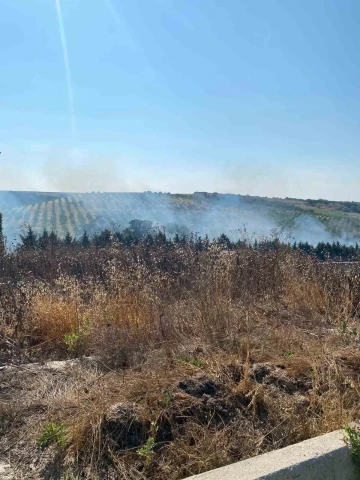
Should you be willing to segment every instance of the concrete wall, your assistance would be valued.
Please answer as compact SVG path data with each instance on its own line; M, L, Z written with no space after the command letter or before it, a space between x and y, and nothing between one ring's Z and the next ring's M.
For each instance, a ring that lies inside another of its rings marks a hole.
M190 477L186 480L258 480L262 479L277 480L360 480L360 470L351 459L348 448L344 442L344 432L340 430L334 432L271 452L262 455L201 474Z

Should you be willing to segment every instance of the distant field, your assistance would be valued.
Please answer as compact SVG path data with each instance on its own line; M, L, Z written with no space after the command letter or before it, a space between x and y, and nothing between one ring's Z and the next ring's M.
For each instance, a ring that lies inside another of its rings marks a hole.
M308 200L268 198L225 194L196 193L187 195L155 193L60 193L38 192L2 192L0 194L0 210L3 214L5 232L10 239L18 234L21 228L31 225L36 232L41 232L45 229L54 230L59 236L63 236L68 232L74 236L79 236L86 230L91 233L107 227L125 228L130 220L137 218L150 220L161 225L168 226L174 223L186 225L190 230L200 233L216 234L220 232L230 232L246 228L249 235L269 235L270 231L283 229L286 234L292 234L296 238L308 235L307 241L327 240L331 238L352 241L360 240L360 202L331 202L323 200Z

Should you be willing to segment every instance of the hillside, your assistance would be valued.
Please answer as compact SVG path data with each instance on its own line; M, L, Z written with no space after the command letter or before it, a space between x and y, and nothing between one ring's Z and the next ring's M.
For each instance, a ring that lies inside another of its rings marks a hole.
M115 225L125 228L130 220L135 218L149 220L166 227L169 234L175 228L174 224L187 226L189 230L202 234L207 233L211 236L223 232L239 236L237 230L246 231L248 236L270 235L273 230L282 231L283 235L311 242L337 240L352 242L360 240L360 202L350 202L270 198L241 195L196 192L193 194L145 193L66 193L1 191L0 196L0 210L3 214L5 232L11 242L24 226L31 225L36 232L41 232L44 228L55 231L59 236L63 236L68 232L74 236L80 236L85 229L90 233Z

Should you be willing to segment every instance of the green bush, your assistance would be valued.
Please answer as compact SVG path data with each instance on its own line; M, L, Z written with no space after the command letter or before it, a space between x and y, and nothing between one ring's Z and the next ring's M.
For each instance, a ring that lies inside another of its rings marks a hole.
M353 459L356 463L360 464L360 432L354 428L349 425L347 425L343 428L345 429L346 436L344 440L348 445L349 446L351 451L351 455Z
M66 428L64 424L50 423L45 425L43 429L42 433L40 437L37 441L37 445L43 450L51 445L56 444L60 446L64 446L66 442L65 440Z

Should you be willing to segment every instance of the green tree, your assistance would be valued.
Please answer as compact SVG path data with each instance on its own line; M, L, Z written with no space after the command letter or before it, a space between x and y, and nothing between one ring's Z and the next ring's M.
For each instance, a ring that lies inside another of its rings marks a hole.
M167 243L167 239L165 233L160 230L159 230L155 233L154 238L154 242L158 244L165 244Z
M42 234L39 238L39 244L42 249L46 249L48 247L49 241L49 234L46 228L45 228Z
M3 231L3 220L2 213L0 213L0 255L3 255L5 251L5 241Z
M112 238L111 232L109 229L105 229L99 234L94 236L93 239L93 244L94 244L98 247L105 247L111 244Z
M58 236L56 234L53 230L50 233L49 237L49 241L52 246L56 246L59 242Z
M122 232L121 237L121 242L128 246L130 246L137 243L138 239L138 238L135 234L131 228L127 228Z
M86 230L84 230L84 232L81 238L81 240L80 242L82 247L86 248L87 247L90 245L90 240Z
M143 237L148 233L150 232L153 226L152 222L147 220L142 220L134 219L129 222L130 228L132 232L139 241L142 237Z
M74 239L73 238L69 232L68 231L64 239L64 242L66 246L72 246L73 244Z
M230 239L225 234L221 234L217 239L217 242L222 248L231 249L232 245Z
M31 226L28 226L27 230L24 235L20 235L21 240L23 248L35 248L37 245L37 236L32 229Z

